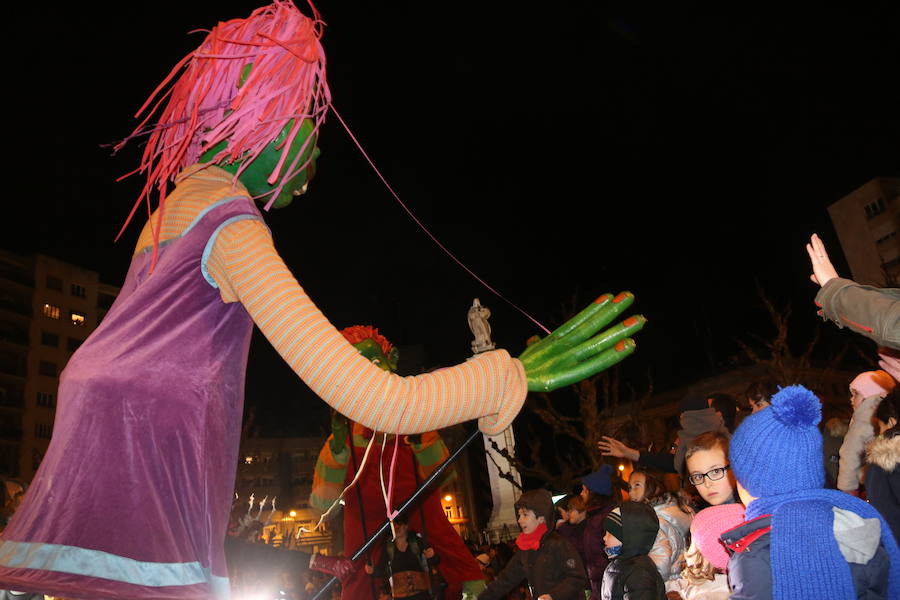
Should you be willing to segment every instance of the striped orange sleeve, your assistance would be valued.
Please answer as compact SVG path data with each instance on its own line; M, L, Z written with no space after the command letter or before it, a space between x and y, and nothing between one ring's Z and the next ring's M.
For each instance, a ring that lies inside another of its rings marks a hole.
M259 328L280 354L311 389L330 405L352 420L378 431L402 434L423 433L479 417L479 427L485 434L494 435L506 429L520 410L528 390L523 365L503 350L489 352L456 366L417 376L401 377L377 368L358 352L325 317L304 291L285 265L275 249L268 229L259 221L245 220L231 223L219 233L207 262L207 270L219 287L224 302L241 301Z

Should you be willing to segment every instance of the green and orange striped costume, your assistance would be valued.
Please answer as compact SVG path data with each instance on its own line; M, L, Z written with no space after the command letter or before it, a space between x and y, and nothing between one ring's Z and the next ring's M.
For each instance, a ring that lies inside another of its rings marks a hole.
M403 434L424 433L477 417L481 431L493 435L507 428L521 408L528 389L523 365L502 349L486 353L460 365L417 376L403 377L381 370L364 357L332 325L304 291L276 252L270 232L261 217L237 220L222 228L209 242L202 269L210 284L218 288L223 302L240 302L273 346L309 387L331 406L354 421L375 430ZM176 238L209 209L232 198L248 197L246 189L227 172L214 166L188 168L177 178L177 186L167 199L159 237L161 245ZM155 212L140 235L135 253L152 248Z

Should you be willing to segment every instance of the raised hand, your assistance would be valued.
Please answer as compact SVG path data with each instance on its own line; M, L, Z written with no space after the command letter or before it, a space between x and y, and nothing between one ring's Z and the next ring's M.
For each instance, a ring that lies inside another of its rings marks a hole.
M633 316L606 330L600 331L629 307L634 302L634 296L629 292L623 292L614 297L610 294L605 294L545 338L531 343L519 358L524 365L530 391L551 391L577 382L604 370L623 360L635 350L636 344L629 336L642 329L647 320L641 315Z
M829 258L823 243L816 233L811 236L810 244L805 245L812 264L813 273L810 278L816 284L823 286L830 280L839 277Z
M625 458L634 462L638 460L640 455L638 450L629 447L614 438L607 436L602 436L601 440L597 444L602 456L612 456L621 458Z

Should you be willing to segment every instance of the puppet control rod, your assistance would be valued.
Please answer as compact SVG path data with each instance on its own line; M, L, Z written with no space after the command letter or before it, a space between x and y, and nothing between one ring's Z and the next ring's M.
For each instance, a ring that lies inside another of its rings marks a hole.
M397 511L398 515L404 513L421 498L435 480L439 478L473 441L481 436L481 432L477 428L467 438L413 493L400 507ZM382 524L351 557L351 561L356 561L367 552L375 543L390 527L390 520L385 520ZM319 600L338 578L332 577L317 593L312 600Z

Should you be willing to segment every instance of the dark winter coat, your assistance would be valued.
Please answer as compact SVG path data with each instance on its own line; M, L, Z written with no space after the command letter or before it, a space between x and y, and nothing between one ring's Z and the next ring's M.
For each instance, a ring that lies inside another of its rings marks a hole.
M733 552L728 564L728 579L731 590L730 600L771 600L773 596L773 587L770 554L771 515L766 515L742 524L724 533L721 537L722 542ZM860 600L887 600L888 573L890 566L889 557L883 546L879 545L874 557L865 564L849 563L850 569L857 595ZM802 542L798 542L798 550L802 551Z
M610 562L604 574L601 595L602 600L665 600L666 595L664 583L655 565L647 555L654 543L659 529L659 521L655 512L649 505L633 502L625 502L620 505L622 520L622 553Z
M541 539L540 547L536 550L518 550L500 574L478 595L478 600L499 600L526 578L533 591L533 597L537 598L543 594L548 594L555 600L583 600L587 582L584 567L580 557L574 547L556 532L548 531Z
M535 515L544 517L548 530L541 538L538 550L518 550L500 573L478 596L478 600L499 600L526 579L533 590L533 597L537 598L544 594L548 594L555 600L583 600L587 582L584 565L575 547L554 530L555 522L555 511L550 494L545 490L529 490L523 494L515 504L516 509L525 508L533 511Z
M744 523L735 528L725 532L721 537L722 542L734 553L728 563L728 578L732 593L731 599L739 600L772 598L772 578L770 558L770 544L771 516L767 515Z
M876 438L869 446L867 452L868 469L866 473L866 488L868 500L881 514L889 524L895 539L900 543L900 469L898 465L900 461L900 431L890 435Z

